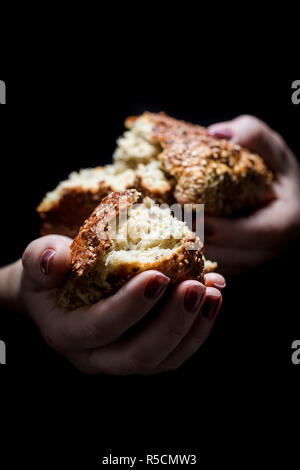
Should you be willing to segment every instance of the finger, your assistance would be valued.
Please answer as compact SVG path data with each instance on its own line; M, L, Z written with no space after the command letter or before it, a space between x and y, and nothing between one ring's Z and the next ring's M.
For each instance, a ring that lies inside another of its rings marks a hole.
M206 290L205 299L201 307L200 313L197 318L190 331L177 347L159 366L153 373L158 373L177 369L197 351L208 337L210 333L222 304L222 294L216 289L209 287Z
M28 245L23 254L22 260L25 276L30 280L30 284L33 289L42 290L46 290L58 286L64 277L70 265L71 261L70 249L69 247L72 240L66 237L58 235L48 235L33 241Z
M209 287L204 294L203 299L198 309L201 314L196 315L191 327L183 340L179 344L176 337L177 346L173 347L173 352L155 367L153 365L157 363L157 354L155 344L151 345L151 358L147 355L147 359L139 357L137 363L135 354L132 358L132 353L128 347L128 341L120 340L115 343L108 346L90 351L69 352L63 353L78 369L85 373L92 374L96 374L103 373L117 375L140 374L147 375L177 368L201 346L209 334L222 303L222 297L219 291ZM165 340L165 336L163 334L157 347L161 348ZM180 285L181 289L184 287Z
M209 273L204 276L205 282L205 286L210 287L214 287L220 290L224 289L226 286L226 282L224 278L221 274L215 273Z
M255 267L271 259L274 254L272 251L264 251L244 249L238 249L233 246L225 247L216 246L207 242L205 246L206 254L209 258L218 259L218 270L225 276L238 275L245 271Z
M132 338L118 342L105 348L94 350L89 357L89 365L96 370L107 371L111 373L124 375L133 374L147 374L156 368L170 353L180 342L189 331L199 312L206 289L204 285L196 281L184 281L175 288L159 315L153 319L136 335Z
M145 316L149 312L164 293L170 281L168 277L157 271L153 271L144 272L136 276L126 283L116 294L93 305L79 308L71 312L63 312L60 316L60 320L57 326L56 336L61 337L60 342L60 347L64 349L87 349L100 347L110 343L118 339L121 335Z
M213 243L215 245L227 247L228 246L233 246L237 248L253 247L268 250L274 241L277 243L280 238L280 234L285 226L288 215L286 208L285 200L276 199L267 206L257 210L248 216L243 217L231 218L214 217L206 216L204 229L205 233L205 242Z
M231 121L215 124L209 127L209 134L218 138L228 138L233 142L261 155L264 159L271 170L275 172L284 173L287 167L287 162L289 151L288 147L281 137L262 121L253 116L247 115L243 115Z

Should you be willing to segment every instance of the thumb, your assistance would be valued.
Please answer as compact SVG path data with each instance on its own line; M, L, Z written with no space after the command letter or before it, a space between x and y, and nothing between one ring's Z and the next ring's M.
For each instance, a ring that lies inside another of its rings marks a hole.
M231 140L232 143L238 144L249 149L250 151L258 153L263 158L270 169L277 173L283 173L287 170L289 149L283 139L264 122L253 116L248 115L244 115L230 121L215 124L209 127L208 131L210 135L219 138L225 138Z
M72 240L66 237L58 235L48 235L35 240L30 243L25 250L22 259L24 270L24 275L27 276L33 285L33 288L40 289L50 289L58 286L64 277L69 267L71 262L70 245Z

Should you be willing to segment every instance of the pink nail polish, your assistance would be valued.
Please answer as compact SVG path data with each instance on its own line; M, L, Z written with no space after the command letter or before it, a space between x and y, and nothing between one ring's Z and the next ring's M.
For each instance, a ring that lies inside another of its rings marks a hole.
M49 263L50 261L56 253L56 251L52 249L48 249L44 251L42 255L40 264L40 268L43 274L47 275L49 271Z
M208 130L208 132L212 137L216 137L216 138L229 140L233 137L233 133L228 129L210 129L212 130Z

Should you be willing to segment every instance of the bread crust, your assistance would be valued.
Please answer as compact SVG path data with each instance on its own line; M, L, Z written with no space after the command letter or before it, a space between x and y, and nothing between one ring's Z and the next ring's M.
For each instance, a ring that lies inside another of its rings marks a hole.
M156 113L144 112L142 116L134 116L128 117L125 121L125 125L128 129L133 128L138 118L142 117L152 125L151 134L151 140L165 146L171 143L175 140L179 140L188 136L195 137L205 135L207 132L204 127L170 117L166 113L162 112Z
M97 265L109 250L113 248L113 241L110 237L110 226L122 211L127 211L139 198L139 194L135 189L112 193L103 199L83 226L71 246L71 267L67 279L58 291L57 302L60 307L73 309L86 304L93 303L114 293L132 277L145 270L154 269L163 273L171 279L172 284L188 278L203 281L204 270L203 245L195 234L190 231L171 255L163 256L145 263L135 260L118 265L113 271L109 271L102 281L101 289L97 287L99 273Z
M188 204L205 204L205 213L217 216L226 216L239 213L244 210L260 206L272 199L272 191L271 187L272 175L259 156L225 140L217 140L204 135L196 140L187 138L181 141L175 141L160 154L161 167L175 177L177 182L174 193L175 198L181 205Z
M159 203L205 204L205 213L216 216L225 216L236 215L267 203L273 198L272 181L272 174L267 168L260 156L225 140L219 140L209 136L207 130L203 127L175 119L163 113L155 113L145 112L144 115L126 118L125 124L133 132L161 148L161 152L154 160L161 171L161 180L154 175L151 182L137 167L134 182L126 186L136 188L145 196L149 196ZM101 180L96 188L89 188L78 185L64 188L59 194L57 200L53 200L51 204L42 202L37 209L41 219L41 235L56 233L75 238L80 227L101 200L117 187L109 186L107 182Z
M175 178L174 199L181 204L205 204L205 213L217 216L226 216L239 213L248 209L257 207L268 202L273 198L272 184L272 174L267 168L260 156L225 140L221 140L211 137L205 128L171 118L164 113L156 114L147 112L142 115L142 119L150 124L150 138L155 142L159 142L163 148L159 156L161 169ZM125 123L127 127L132 128L138 125L140 117L129 117ZM161 195L162 200L165 195Z
M80 230L77 236L73 241L71 245L71 270L79 276L87 274L95 265L97 261L113 244L110 234L110 229L112 225L122 212L126 212L134 203L138 201L140 194L134 189L121 192L113 192L103 199L83 225Z
M106 183L101 182L97 188L92 189L87 189L79 186L64 188L59 198L52 205L50 209L42 201L37 210L40 216L41 222L40 232L41 236L55 233L73 238L77 235L82 224L89 216L102 199L104 197L110 193L111 189Z

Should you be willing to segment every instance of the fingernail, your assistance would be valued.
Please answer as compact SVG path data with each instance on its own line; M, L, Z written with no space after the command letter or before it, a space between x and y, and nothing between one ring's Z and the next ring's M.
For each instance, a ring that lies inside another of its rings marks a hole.
M215 230L213 226L208 223L205 222L204 225L204 235L207 236L211 236L215 234Z
M200 285L194 285L190 287L189 287L186 292L184 298L184 308L187 312L194 313L192 312L196 313L199 307L205 291Z
M220 300L220 296L216 296L212 297L207 297L202 308L202 316L208 319L212 319L215 315L217 311Z
M212 137L216 137L217 138L230 140L233 136L233 134L231 130L227 129L211 129L207 131Z
M43 274L47 275L49 270L49 263L50 261L56 253L56 251L52 249L48 249L46 250L45 250L41 258L41 260L40 267Z
M213 283L213 287L216 287L218 289L224 289L226 286L226 282L222 283Z
M160 296L162 293L166 288L170 281L171 280L167 277L163 275L156 275L152 277L152 278L148 283L145 289L144 293L145 297L152 300Z

